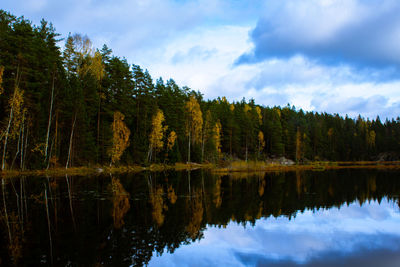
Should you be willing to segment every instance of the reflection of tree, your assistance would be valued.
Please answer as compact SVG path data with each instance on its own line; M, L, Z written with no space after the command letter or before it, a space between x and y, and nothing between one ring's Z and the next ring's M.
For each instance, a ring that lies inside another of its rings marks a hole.
M168 210L168 207L164 204L163 197L164 191L162 187L158 185L154 191L150 195L150 202L153 208L152 212L152 216L153 218L156 222L158 226L160 226L164 223L164 219L165 217L163 213L164 210Z
M189 205L191 217L189 223L186 227L186 231L188 232L190 236L193 240L197 238L199 234L201 228L201 224L203 219L203 213L204 211L202 201L202 193L200 188L199 188L194 192L194 196L190 199L190 203Z
M177 199L177 195L176 195L174 190L171 184L168 188L168 198L171 204L175 204Z
M215 186L213 192L213 203L214 203L216 208L218 208L220 207L222 203L221 188L221 183L222 181L220 177L219 176L216 180Z
M113 205L112 214L114 222L114 226L116 229L120 229L124 224L124 220L123 219L127 212L129 211L130 207L129 199L130 195L123 187L119 179L115 178L112 178L112 183L111 183L113 195L113 200L112 198Z
M22 257L22 251L23 235L23 230L19 221L19 218L14 212L10 214L11 228L11 233L12 239L8 247L13 261L14 265L18 265L18 263Z
M302 192L302 183L300 171L296 171L296 189L298 196L300 196Z
M148 173L131 175L112 179L111 185L109 177L73 177L57 180L57 187L52 187L52 200L49 193L49 210L58 209L56 223L51 224L54 264L92 266L96 263L108 266L142 266L147 264L155 254L172 253L179 247L190 243L203 237L203 230L208 225L223 227L234 221L240 224L254 224L259 218L273 216L285 216L290 219L300 211L323 209L327 209L356 201L380 200L384 198L397 201L400 190L400 182L397 172L350 170L341 171L269 173L249 175L243 177L222 175L217 176L204 172L204 179L199 171L191 171L190 197L176 197L187 192L189 182L186 172L179 173L171 172L154 174L149 182L145 178ZM19 190L18 178L5 183L0 197L7 206L1 208L2 219L8 211L9 232L5 219L0 225L0 230L5 242L0 243L0 257L4 266L16 264L24 265L25 262L50 264L50 255L48 233L48 219L45 208L43 182L47 183L46 179L26 179L27 184ZM74 201L73 219L68 211L71 206L71 197ZM112 202L100 200L112 192ZM27 195L31 197L17 200L16 191L20 195ZM55 213L50 212L50 220L55 223ZM135 200L130 202L130 196L135 196ZM75 229L73 224L74 219L77 223ZM115 228L124 228L116 232ZM11 234L12 240L7 237Z
M260 182L259 180L259 187L258 192L260 197L262 197L264 193L264 189L266 184L265 179L262 178Z

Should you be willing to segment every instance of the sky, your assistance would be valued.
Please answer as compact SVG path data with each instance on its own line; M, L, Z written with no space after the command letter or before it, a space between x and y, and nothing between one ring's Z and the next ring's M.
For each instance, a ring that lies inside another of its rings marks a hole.
M365 118L375 119L379 115L381 120L400 117L400 15L400 1L392 0L193 0L68 0L61 1L46 0L1 0L0 8L8 11L17 16L23 16L38 25L42 18L52 23L64 39L70 33L86 34L98 49L105 44L113 50L114 55L126 58L130 64L137 64L148 70L154 79L162 77L165 81L172 78L181 86L187 86L204 94L206 100L224 96L231 101L254 98L256 103L267 106L285 106L289 104L307 111L335 113L354 118L360 114Z

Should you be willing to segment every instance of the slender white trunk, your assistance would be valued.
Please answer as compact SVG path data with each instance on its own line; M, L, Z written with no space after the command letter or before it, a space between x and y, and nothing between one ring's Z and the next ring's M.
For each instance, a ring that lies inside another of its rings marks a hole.
M149 162L150 163L152 159L152 153L153 149L151 145L150 144L147 158L148 163Z
M24 149L24 145L25 141L24 137L25 127L25 113L23 113L22 130L22 138L21 149L20 164L20 168L22 171L23 165Z
M68 155L66 165L66 169L68 169L70 158L72 147L73 136L76 120L76 116L77 116L75 112L74 120L71 131L69 146Z
M54 142L55 136L54 136L51 143L49 153L49 158L46 169L47 170L49 169L50 161L50 160L52 156L52 151Z
M191 143L191 133L189 129L189 135L188 150L188 163L190 163L190 157Z
M27 152L26 154L28 144L29 128L30 127L27 127L26 134L26 136L24 148L22 167L22 170L26 169L25 168L25 159Z
M248 160L248 149L247 140L247 136L246 138L246 146L245 150L246 149L245 153L246 163Z
M21 125L20 132L18 138L17 146L17 150L13 159L10 169L12 169L14 165L15 161L17 157L20 152L21 136L22 131L22 127Z
M52 90L51 94L51 98L49 114L48 124L46 137L45 152L45 161L47 160L48 150L49 137L51 125L52 117L52 113L54 97L54 83L55 77L53 76Z
M11 106L9 119L5 135L5 138L3 150L2 166L2 170L6 169L5 168L5 163L6 153L8 138L12 120L13 119L14 105L16 92L17 88L18 88L20 75L19 74L19 67L18 65L17 72L15 86L14 92L13 95L12 104Z
M7 145L8 139L11 123L13 116L13 104L11 107L9 119L8 124L6 131L4 144L3 151L2 166L2 170L6 169L5 168L5 161ZM14 94L15 96L15 91Z
M203 133L202 144L202 148L201 161L203 164L204 156L204 151L205 141L205 137Z

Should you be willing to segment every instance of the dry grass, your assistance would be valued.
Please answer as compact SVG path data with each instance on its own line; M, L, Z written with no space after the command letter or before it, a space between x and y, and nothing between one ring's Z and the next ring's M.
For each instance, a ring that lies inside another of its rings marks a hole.
M301 165L282 165L275 163L271 163L260 161L256 162L252 161L244 162L246 161L236 161L231 163L225 167L214 168L213 172L220 174L227 174L235 172L244 172L248 173L259 172L281 172L301 170L310 170L319 171L335 169L400 169L400 161L392 162L361 161L359 162L331 162L325 161L311 162L307 164Z
M135 173L143 171L149 171L158 172L168 170L182 171L185 170L208 169L219 175L225 175L235 173L243 173L245 176L252 173L263 172L283 172L301 170L307 170L320 171L338 169L400 169L400 161L386 162L367 161L345 162L335 162L321 161L313 162L303 165L293 165L289 166L276 163L272 163L261 161L235 161L227 163L225 167L218 167L213 164L181 163L176 163L175 165L157 164L153 164L148 167L143 167L138 165L102 167L88 168L90 167L72 167L68 169L62 168L57 168L45 170L29 170L25 171L9 170L0 172L0 176L5 178L19 176L54 176L54 177L67 175L80 176L86 176L90 175L95 176L104 173L110 173L114 174L123 173Z

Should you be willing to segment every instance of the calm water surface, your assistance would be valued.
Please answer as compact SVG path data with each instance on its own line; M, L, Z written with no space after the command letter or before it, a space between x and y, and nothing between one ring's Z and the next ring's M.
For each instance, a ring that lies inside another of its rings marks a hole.
M400 211L399 207L400 171L364 170L339 170L320 172L296 172L269 174L258 174L214 175L204 171L153 173L144 173L132 175L89 177L21 177L2 180L0 213L1 219L0 265L115 266L339 266L400 266Z

